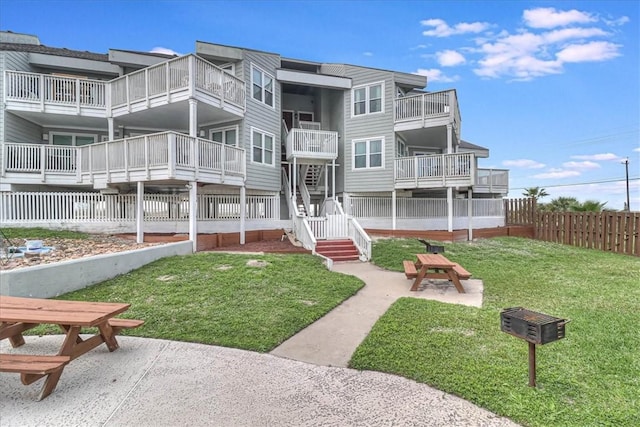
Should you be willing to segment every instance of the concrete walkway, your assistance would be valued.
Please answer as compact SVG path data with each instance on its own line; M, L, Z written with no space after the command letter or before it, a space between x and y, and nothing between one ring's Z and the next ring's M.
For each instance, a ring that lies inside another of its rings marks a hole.
M480 281L464 281L467 294L458 294L452 286L430 285L416 293L408 291L410 283L402 274L384 271L370 264L346 263L334 265L334 270L359 276L367 285L354 296L325 316L268 354L207 345L123 336L119 338L120 348L111 354L103 345L75 360L66 367L56 390L43 401L36 401L43 381L27 386L20 384L19 374L0 373L0 426L10 426L279 426L493 426L518 427L514 423L455 396L395 375L344 368L352 353L381 314L399 297L410 296L480 306L482 296ZM27 345L12 350L6 340L0 341L0 351L39 354L56 354L63 336L27 336Z
M298 333L273 350L271 354L278 356L319 365L330 366L347 367L352 354L367 335L380 316L400 297L408 297L421 298L480 307L482 303L483 283L479 280L470 280L462 281L466 294L459 294L454 286L447 281L429 281L416 292L409 291L412 282L401 273L388 271L369 263L353 262L334 263L333 271L358 277L366 284L358 293L344 302L322 318Z

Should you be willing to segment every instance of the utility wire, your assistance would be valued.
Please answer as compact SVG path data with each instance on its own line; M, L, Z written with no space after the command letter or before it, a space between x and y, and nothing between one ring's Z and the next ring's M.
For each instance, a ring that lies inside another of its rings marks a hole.
M545 188L551 188L564 187L579 186L595 184L607 183L616 182L625 182L626 180L624 177L619 179L611 179L596 181L587 182L583 183L566 184L544 185L538 187ZM508 190L523 190L531 187L515 187ZM640 180L640 177L629 177L629 181Z

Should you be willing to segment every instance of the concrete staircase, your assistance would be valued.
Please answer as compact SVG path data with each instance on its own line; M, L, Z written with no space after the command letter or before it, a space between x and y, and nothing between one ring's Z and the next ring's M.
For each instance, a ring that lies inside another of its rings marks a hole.
M351 240L319 240L316 245L316 252L335 261L346 261L359 260L359 252Z

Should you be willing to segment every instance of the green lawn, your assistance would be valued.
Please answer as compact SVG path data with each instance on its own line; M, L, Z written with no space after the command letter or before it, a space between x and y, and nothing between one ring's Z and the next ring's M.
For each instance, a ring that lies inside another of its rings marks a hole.
M92 301L131 302L131 308L120 317L145 319L145 326L124 333L139 336L211 344L264 352L269 351L325 314L358 291L364 284L357 278L326 270L320 259L307 254L283 255L271 254L261 255L241 255L211 252L164 258L127 274L88 288L63 295L61 299ZM60 333L54 327L38 327L33 333ZM248 266L247 261L256 260L265 266Z
M484 305L481 309L408 298L398 300L378 322L354 355L350 364L355 368L395 373L455 394L522 424L534 426L640 426L640 258L516 238L499 238L468 243L445 244L447 257L459 263L484 282ZM528 387L527 343L500 331L500 310L514 305L572 320L566 326L566 339L538 347L537 389ZM425 247L414 239L379 240L373 247L373 261L384 268L402 271L402 259L410 259Z

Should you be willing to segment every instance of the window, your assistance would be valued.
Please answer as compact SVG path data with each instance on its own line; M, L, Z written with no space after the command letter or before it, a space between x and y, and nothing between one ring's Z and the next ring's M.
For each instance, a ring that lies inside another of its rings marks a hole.
M237 146L238 138L238 129L237 125L232 127L220 128L210 130L210 140L228 145Z
M354 116L370 114L383 112L383 101L384 83L382 82L371 85L354 88L352 91L353 107L352 115Z
M382 168L383 162L383 156L384 138L373 138L366 140L361 140L353 141L353 164L352 162L353 169L359 169Z
M274 78L256 67L252 66L252 98L271 107L274 107Z
M252 161L255 163L260 163L268 165L274 165L274 135L252 128Z
M87 134L60 133L55 132L51 132L49 139L53 145L80 146L96 143L97 139L97 135Z
M396 151L396 157L406 157L407 155L406 145L402 139L398 138L397 140Z

